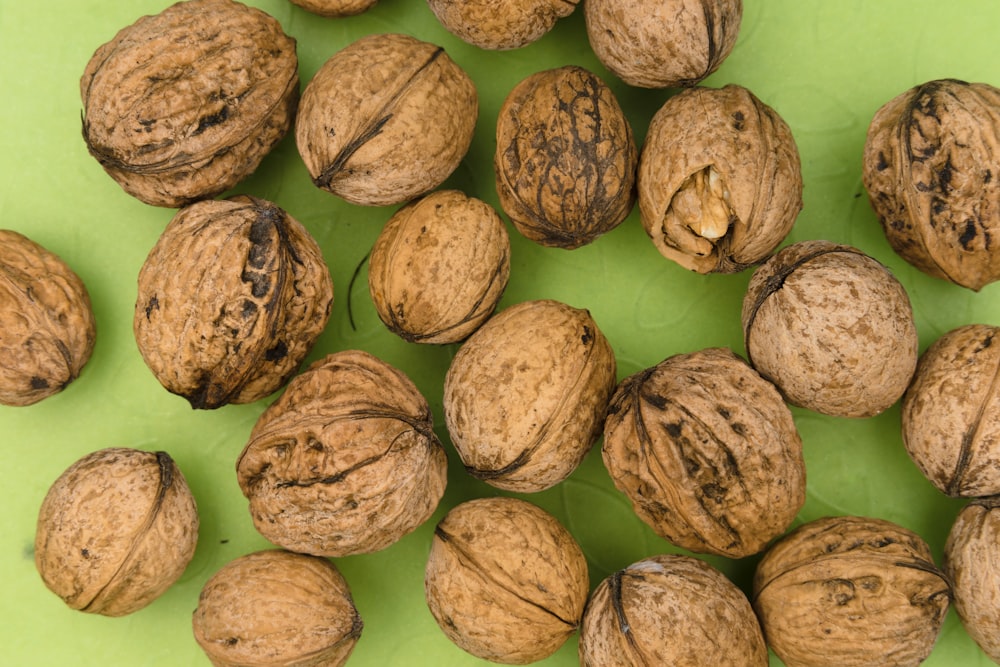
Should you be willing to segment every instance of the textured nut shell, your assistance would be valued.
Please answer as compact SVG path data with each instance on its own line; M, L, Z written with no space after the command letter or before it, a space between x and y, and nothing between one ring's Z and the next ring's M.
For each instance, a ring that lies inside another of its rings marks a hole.
M0 359L0 404L12 406L27 406L38 402L60 391L77 378L92 354L95 343L96 325L89 295L82 280L63 260L34 241L15 231L0 229Z
M550 299L518 303L499 312L468 339L454 357L445 378L443 401L445 421L453 443L469 473L498 488L521 492L533 492L552 487L570 475L598 439L616 376L615 354L588 312Z
M612 397L604 430L603 460L616 487L628 497L637 515L663 537L688 550L737 558L757 553L788 528L805 501L806 474L801 441L791 413L776 389L729 349L711 348L690 354L675 355L622 381Z
M357 15L363 13L377 4L377 0L289 0L294 4L318 15L333 18Z
M345 664L362 633L363 622L354 604L348 584L334 564L323 558L277 550L266 550L245 555L226 564L209 579L202 589L192 621L194 637L214 665L218 667L240 667L246 665L275 665L301 667L338 667Z
M333 55L316 73L303 93L295 129L297 148L316 186L358 205L390 205L403 203L440 185L453 172L469 149L478 115L478 96L473 81L440 47L402 34L374 34L359 39Z
M889 667L917 666L929 655L936 641L949 606L952 588L942 572L935 566L929 547L917 534L885 520L860 517L829 517L806 523L775 544L758 564L753 581L753 602L769 645L788 667L858 667L877 664Z
M199 522L195 500L174 461L165 452L149 452L126 448L110 448L90 453L72 464L51 486L39 510L35 543L35 564L46 586L74 609L109 616L121 616L140 610L162 594L180 577L193 556L197 541Z
M553 516L527 501L506 497L472 499L452 508L436 527L425 571L425 586L428 608L448 638L464 650L480 658L507 664L528 664L553 654L576 630L582 617L589 587L586 559L573 537Z
M407 376L367 352L349 350L327 355L294 379L280 398L261 414L236 465L239 485L248 502L255 527L270 541L290 550L321 556L340 556L378 551L392 544L431 517L445 489L447 456L432 428L432 417L428 404Z
M510 272L510 242L506 228L498 213L487 203L454 190L432 193L403 207L390 218L375 242L369 260L369 291L379 317L389 329L407 341L432 344L454 343L463 340L492 315L507 285Z
M501 205L519 232L542 245L571 249L587 244L619 225L629 214L635 202L635 178L638 156L632 129L611 89L597 76L581 67L566 66L533 74L516 85L507 96L498 115L494 164L497 190Z
M571 15L580 0L428 0L429 6L442 25L450 32L466 42L486 50L506 50L520 48L538 40L550 31L559 19Z
M785 247L754 272L742 304L742 322L745 345L752 365L766 378L773 381L789 403L829 415L848 417L869 417L884 411L901 397L914 373L918 356L918 342L911 304L904 288L885 266L855 248L823 241L804 241Z
M151 205L177 207L224 192L251 174L265 156L290 130L298 101L299 81L295 40L284 33L279 23L266 13L231 0L190 0L172 5L159 14L143 17L96 50L79 83L84 106L83 132L89 151L126 192Z
M598 58L609 70L630 85L648 88L663 88L694 85L715 71L732 50L736 42L742 18L742 0L588 0L584 5L587 32L591 47Z
M249 403L265 397L288 383L326 326L332 306L333 285L319 246L305 228L272 202L241 195L229 199L198 202L178 211L149 254L139 274L133 328L137 344L145 362L166 389L188 399L193 408L215 408L230 403Z
M902 434L908 453L927 478L939 489L950 496L979 497L1000 494L1000 335L1000 328L990 325L966 325L948 332L932 344L920 358L915 375L902 400Z
M721 573L700 559L674 554L652 556L614 573L599 584L588 602L580 629L579 654L581 667L622 667L672 665L711 665L715 667L767 667L768 653L759 623L744 593Z
M746 89L733 84L719 89L696 87L671 96L653 117L641 151L637 177L640 217L645 230L661 254L688 269L702 273L735 273L766 259L791 230L802 207L802 181L800 159L794 138L785 120Z
M877 111L868 130L863 159L863 182L890 244L899 255L925 273L977 291L1000 277L1000 252L991 240L1000 235L1000 113L1000 90L987 84L938 79L915 87L891 100Z

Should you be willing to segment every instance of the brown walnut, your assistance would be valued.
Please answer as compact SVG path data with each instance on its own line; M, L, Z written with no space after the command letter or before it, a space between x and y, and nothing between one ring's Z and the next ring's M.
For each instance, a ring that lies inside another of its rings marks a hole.
M359 15L376 5L378 0L289 0L294 4L308 11L321 16L335 18Z
M487 50L506 50L520 48L536 41L552 30L559 19L571 15L580 0L428 0L429 6L442 25L450 32L466 42Z

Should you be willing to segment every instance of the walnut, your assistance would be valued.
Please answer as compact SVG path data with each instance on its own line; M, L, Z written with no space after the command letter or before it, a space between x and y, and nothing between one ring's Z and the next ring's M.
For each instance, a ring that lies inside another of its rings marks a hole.
M640 217L645 230L661 254L688 269L701 273L736 273L767 258L791 230L802 207L802 180L799 153L792 133L781 117L744 87L729 84L721 89L698 87L682 91L668 99L652 118L641 152L637 176Z
M96 336L96 323L88 291L79 276L59 257L34 241L16 231L0 229L0 356L4 360L0 367L0 404L20 407L34 404L61 391L78 377L93 352Z
M478 95L473 81L440 47L403 34L374 34L363 37L337 52L318 70L305 89L296 121L295 133L298 150L316 186L357 205L392 205L406 202L437 187L456 169L470 146L478 114Z
M496 151L494 161L497 191L501 205L519 232L539 244L570 249L587 244L619 225L629 214L634 205L637 150L630 125L610 88L597 76L581 67L565 66L533 74L516 85L506 98L499 113L496 130Z
M295 40L284 33L279 22L264 12L231 0L189 0L174 4L158 14L142 18L118 32L112 40L98 48L87 65L80 84L84 107L83 132L89 151L126 192L153 206L177 207L224 192L252 174L264 157L290 130L298 101L299 81Z
M90 453L73 463L50 487L39 510L35 543L35 564L46 586L73 609L108 616L123 616L147 606L178 580L195 553L199 524L196 502L176 464L166 452L150 452L127 448L107 448Z
M273 203L241 194L226 200L207 200L184 207L172 219L149 254L139 274L133 325L135 338L143 359L163 386L171 392L186 398L195 409L213 409L229 403L249 403L265 397L285 385L297 370L329 320L334 288L319 246L303 226Z
M429 519L445 490L447 460L445 451L432 428L432 417L428 404L410 380L397 369L366 352L348 349L318 360L290 383L284 393L259 417L237 462L238 483L247 500L254 525L265 538L286 549L321 556L341 556L378 551L391 545Z
M479 658L507 664L525 664L544 659L559 649L578 628L590 588L586 559L574 538L551 514L526 501L505 496L468 500L451 509L436 526L425 570L425 589L428 608L447 637L462 649Z
M506 50L520 48L536 41L552 30L558 20L570 15L575 9L580 0L427 0L430 8L442 25L450 32L466 42L486 50Z
M360 15L377 4L377 0L290 0L293 4L305 9L310 12L321 16L335 18Z

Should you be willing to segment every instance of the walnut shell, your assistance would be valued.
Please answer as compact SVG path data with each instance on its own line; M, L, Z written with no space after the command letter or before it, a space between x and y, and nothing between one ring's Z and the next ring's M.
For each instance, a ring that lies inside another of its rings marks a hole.
M945 575L936 567L928 545L915 533L883 519L844 516L823 518L804 524L771 547L759 563L754 575L752 600L769 646L788 667L857 667L873 665L888 667L917 666L929 655L937 639L951 600L951 587Z
M915 87L889 101L876 112L869 127L864 149L863 181L889 243L900 256L925 273L976 291L1000 278L1000 252L991 240L1000 235L1000 124L1000 89L987 84L937 79Z
M483 324L493 313L507 286L510 272L510 242L506 227L495 209L485 202L455 190L437 191L404 206L389 219L373 246L369 262L369 292L379 317L391 331L410 342L441 344L461 341Z
M328 322L333 300L332 281L318 244L301 224L271 202L241 194L226 200L207 200L184 207L172 219L148 255L139 274L133 325L135 340L145 362L166 390L186 398L195 409L213 409L229 403L249 403L263 398L282 387L297 370Z
M428 5L444 28L467 43L488 50L507 50L520 48L536 41L552 30L558 20L570 15L575 9L580 0L428 0Z
M194 637L213 664L219 667L265 666L338 667L346 663L362 633L363 622L354 604L348 583L334 564L323 558L280 550L264 550L244 555L223 566L204 584L192 620Z
M586 28L590 44L596 56L608 69L629 85L647 88L664 88L694 85L713 73L729 55L737 40L742 18L742 0L588 0L584 5Z
M248 501L254 525L265 538L286 549L321 556L340 556L373 552L386 548L430 518L445 490L447 471L447 455L432 428L432 416L426 400L403 373L365 351L347 350L320 359L291 381L283 394L261 414L237 463L238 484Z
M902 396L914 372L918 356L918 339L911 305L905 289L885 266L854 247L823 241L802 241L784 248L753 272L742 305L742 324L746 351L754 368L773 383L790 403L825 414L846 417L869 417L884 411Z
M800 159L795 141L785 120L746 89L736 84L719 89L696 87L671 96L652 118L640 155L637 178L640 219L659 253L686 268L701 273L736 273L767 258L790 232L802 207L803 186Z
M470 146L478 114L478 95L473 81L440 47L403 34L373 34L361 38L334 54L313 76L303 93L295 133L298 150L316 186L357 205L396 205L435 189L457 168Z
M142 451L129 448L107 448L90 453L73 463L50 487L40 507L35 540L35 563L45 585L73 609L108 616L123 616L147 606L179 579L194 554L198 536L199 520L195 501L179 468L167 453Z
M768 654L760 625L745 594L720 572L700 559L682 555L671 554L651 556L614 573L599 584L590 597L580 626L579 653L581 667L631 667L639 665L711 665L715 667L767 667Z
M59 392L78 377L93 352L96 338L96 322L88 292L80 277L59 257L29 238L15 231L0 229L0 357L4 360L0 367L0 404L20 407L34 404Z
M551 514L524 500L507 497L478 498L461 503L448 512L435 529L425 572L425 589L428 608L447 637L466 652L483 659L506 664L526 664L546 658L560 648L579 626L588 594L589 583L586 559L574 538Z
M359 15L377 5L377 0L289 0L294 4L312 13L325 17L336 18Z
M501 206L519 232L541 245L572 249L589 243L617 226L628 216L635 202L635 178L638 156L632 129L611 89L596 75L579 66L566 66L536 73L519 82L507 96L498 115L494 164L497 191Z
M616 487L628 497L637 515L662 537L690 551L741 558L758 552L787 529L805 502L806 475L801 440L790 412L776 389L733 352L724 348L710 348L693 353L673 356L622 381L612 396L604 429L603 460Z
M87 65L80 84L84 108L83 133L89 151L126 192L151 205L177 207L218 194L239 183L256 169L264 157L290 130L298 101L299 81L295 40L284 33L279 22L264 12L231 0L189 0L172 5L158 14L142 18L118 32L112 40L98 48Z
M616 363L613 351L588 311L553 300L535 300L512 305L492 317L460 347L446 373L443 400L445 421L452 441L468 473L498 488L521 492L537 492L556 485L572 473L598 439L616 376Z

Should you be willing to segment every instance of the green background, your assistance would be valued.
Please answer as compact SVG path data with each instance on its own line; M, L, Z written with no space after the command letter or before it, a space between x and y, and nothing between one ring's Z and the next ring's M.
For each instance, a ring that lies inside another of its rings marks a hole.
M87 153L81 135L78 81L93 50L140 16L164 9L166 0L3 2L0 11L0 226L20 231L63 257L88 285L98 322L97 348L80 378L62 393L28 408L0 407L0 587L0 662L11 665L208 665L190 632L190 618L202 585L219 567L239 555L270 546L254 529L235 478L234 463L257 416L270 400L199 413L160 387L140 358L130 331L137 272L173 211L149 207L125 194ZM995 0L747 0L737 47L706 85L743 84L782 115L794 133L802 158L805 206L787 242L821 238L857 246L889 266L910 292L922 350L945 331L972 322L1000 324L1000 284L975 293L926 276L902 262L887 245L861 185L860 162L867 125L877 108L897 94L929 79L952 77L1000 85L997 33L1000 3ZM362 269L351 289L351 278L394 208L355 207L313 187L289 136L236 191L273 200L306 225L322 246L334 280L336 299L332 319L310 358L350 347L370 351L407 373L428 399L452 463L446 495L431 521L383 552L335 560L350 583L366 627L349 664L355 667L413 665L452 667L484 664L447 642L424 605L422 574L433 526L447 509L464 500L497 492L465 475L447 441L441 409L441 382L457 346L429 347L406 343L387 331L374 313ZM113 620L72 611L44 587L33 566L32 548L37 510L48 487L67 466L90 451L111 445L166 450L175 458L197 498L201 519L200 541L194 559L180 581L152 605L130 616ZM634 212L623 225L590 245L573 251L541 248L512 231L512 277L501 306L536 298L552 298L589 309L616 351L621 378L677 353L722 345L744 354L738 313L750 272L729 276L692 274L657 255ZM479 86L480 118L468 156L447 183L498 207L492 172L494 118L507 91L533 71L569 64L583 65L601 76L617 94L641 143L651 116L673 91L629 88L603 69L590 50L580 9L537 43L511 52L485 52L461 42L441 28L423 0L383 0L367 14L343 20L315 17L283 0L254 0L297 39L303 85L329 56L363 34L398 30L444 46ZM923 478L902 449L897 405L878 417L861 420L829 418L795 408L808 470L808 499L796 523L831 514L857 514L887 518L920 533L939 559L949 527L962 502L946 498ZM639 522L611 483L596 447L572 477L555 488L527 498L554 513L575 534L588 558L591 584L647 555L678 551ZM952 610L927 665L953 667L991 664L966 635ZM746 590L757 560L706 558ZM576 665L576 638L540 665Z

